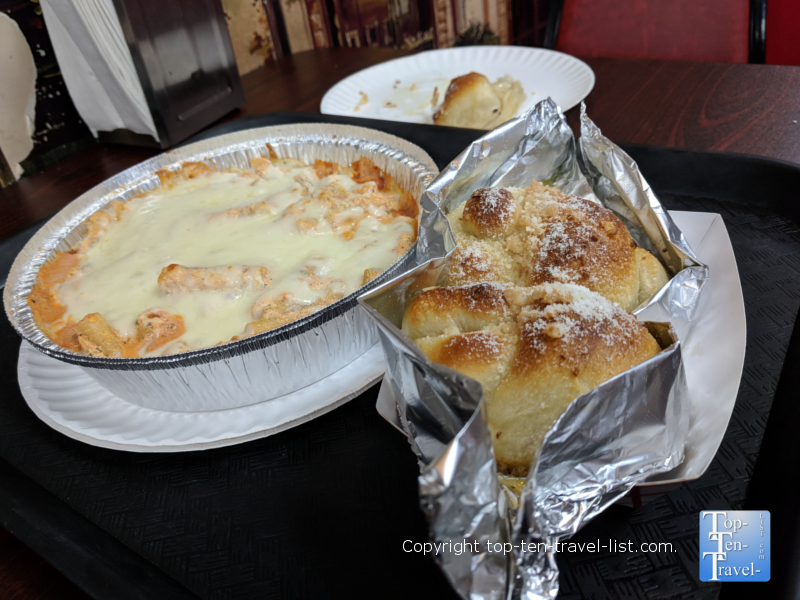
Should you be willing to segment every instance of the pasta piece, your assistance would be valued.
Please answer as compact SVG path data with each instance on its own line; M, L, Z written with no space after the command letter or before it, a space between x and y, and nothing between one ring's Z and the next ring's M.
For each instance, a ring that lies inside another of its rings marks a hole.
M105 319L100 313L93 313L86 316L76 324L75 329L79 345L85 353L94 356L114 357L121 355L125 340L120 335Z
M266 267L254 266L243 266L187 267L176 264L171 264L161 270L158 280L158 285L167 294L183 292L210 291L232 291L255 290L266 288L271 282L270 272Z
M184 319L179 315L175 315L159 309L151 309L139 315L137 319L137 339L139 345L146 344L146 352L153 352L167 343L180 337L185 331Z
M361 286L365 285L376 278L382 273L376 269L369 268L364 271Z

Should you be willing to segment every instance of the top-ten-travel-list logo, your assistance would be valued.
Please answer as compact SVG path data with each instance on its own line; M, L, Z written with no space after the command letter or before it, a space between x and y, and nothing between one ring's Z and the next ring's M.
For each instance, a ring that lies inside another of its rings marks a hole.
M750 582L768 581L770 577L770 513L766 511L702 511L700 515L700 536L699 544L700 580L705 581L727 581Z

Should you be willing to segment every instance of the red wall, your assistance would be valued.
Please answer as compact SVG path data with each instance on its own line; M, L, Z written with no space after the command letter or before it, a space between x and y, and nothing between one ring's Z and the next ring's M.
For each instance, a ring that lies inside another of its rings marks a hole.
M786 65L800 65L800 0L767 0L766 59L767 64Z
M579 56L603 56L625 58L641 58L727 62L747 62L749 39L749 0L565 0L556 49ZM780 0L787 4L800 5L800 0ZM779 0L768 0L768 15L773 3Z

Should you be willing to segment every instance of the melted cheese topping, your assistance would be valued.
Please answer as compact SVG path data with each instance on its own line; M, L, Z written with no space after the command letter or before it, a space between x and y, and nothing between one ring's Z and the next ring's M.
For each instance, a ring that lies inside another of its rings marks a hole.
M79 252L84 257L78 270L55 288L59 302L67 308L64 322L78 322L88 314L99 313L123 338L136 338L138 315L155 308L183 318L186 330L178 339L152 353L139 347L138 355L163 354L208 347L256 332L246 326L261 318L260 307L277 298L298 307L323 306L360 288L368 268L381 272L394 263L416 237L416 220L393 212L400 194L380 191L374 181L359 185L349 176L335 172L320 179L312 166L281 168L264 160L257 172L238 170L193 172L190 178L170 177L162 187L127 202L118 219L111 222L96 242ZM184 274L171 288L158 280L163 268L176 264L196 271L194 279ZM228 274L232 279L214 286L213 279ZM268 271L269 276L254 277Z

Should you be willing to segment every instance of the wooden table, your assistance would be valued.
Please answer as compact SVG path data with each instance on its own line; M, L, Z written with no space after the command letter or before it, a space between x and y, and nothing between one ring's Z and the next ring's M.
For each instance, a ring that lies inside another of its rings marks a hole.
M591 116L609 138L615 141L708 150L749 153L800 163L800 68L768 66L595 58L586 60L597 76L596 87L586 100ZM390 49L333 49L302 53L267 66L243 77L246 105L225 120L277 111L318 111L323 93L340 79L363 68L409 53ZM0 240L54 213L75 197L114 174L158 153L151 149L99 145L71 157L0 192ZM0 596L31 600L51 598L88 598L32 553L26 552L0 529ZM577 108L567 114L573 128L577 123ZM42 581L52 581L55 585L36 585Z

